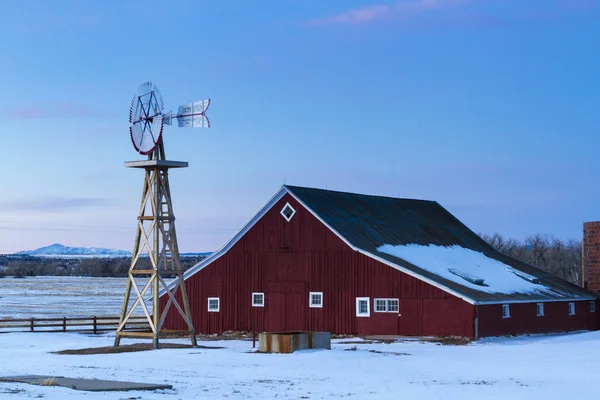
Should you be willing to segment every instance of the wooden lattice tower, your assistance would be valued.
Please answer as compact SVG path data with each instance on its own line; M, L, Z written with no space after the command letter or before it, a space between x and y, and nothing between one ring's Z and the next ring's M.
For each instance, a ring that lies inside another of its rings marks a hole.
M195 334L180 261L168 174L170 168L183 168L188 166L187 162L169 161L164 159L164 147L161 143L146 161L134 161L126 163L127 167L145 169L145 176L140 211L131 265L128 275L128 281L119 324L116 334L115 346L118 346L122 337L145 338L152 338L154 347L158 348L159 338L172 335L189 335L193 345L196 345ZM188 331L166 331L162 329L166 316L171 306L175 307L188 326ZM127 322L137 307L141 307L149 323L150 332L125 330ZM152 309L150 312L143 298L148 290L152 290ZM160 310L159 296L162 291L169 298L163 310ZM177 282L170 287L165 280L164 275L174 276ZM133 290L136 299L130 306L129 302ZM141 290L136 280L146 280ZM150 270L145 262L145 254L150 261ZM176 299L177 291L179 291L181 302Z
M128 280L119 323L116 333L115 346L119 346L121 338L152 338L154 348L158 348L160 338L170 336L189 336L193 346L197 344L180 260L168 173L170 168L184 168L188 166L188 162L170 161L166 159L162 135L162 131L165 124L171 125L172 119L177 119L180 127L210 127L205 112L209 105L210 99L181 106L175 116L170 112L163 114L163 106L162 97L157 87L148 82L139 87L132 101L129 120L131 140L137 152L147 156L146 160L125 162L126 167L144 169L145 175L141 203L131 264L128 275ZM187 330L171 331L163 329L166 315L173 306L187 325ZM128 329L128 322L138 307L142 309L149 326L148 330ZM152 305L150 311L145 300L150 289ZM175 281L169 283L165 282L165 277L174 277ZM160 299L161 294L165 300L162 311ZM130 304L133 292L135 300ZM143 286L138 284L142 280Z

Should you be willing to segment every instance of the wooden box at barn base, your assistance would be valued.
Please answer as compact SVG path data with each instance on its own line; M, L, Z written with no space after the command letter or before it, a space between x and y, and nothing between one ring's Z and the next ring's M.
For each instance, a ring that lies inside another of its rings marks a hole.
M268 353L292 353L297 350L314 349L331 349L331 336L329 332L316 332L293 331L289 332L259 333L259 352Z

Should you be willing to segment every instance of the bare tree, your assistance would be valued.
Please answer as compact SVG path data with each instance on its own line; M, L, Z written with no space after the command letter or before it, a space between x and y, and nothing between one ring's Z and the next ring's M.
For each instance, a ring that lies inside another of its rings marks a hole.
M479 234L482 238L495 249L507 255L560 277L575 284L579 284L582 265L581 250L581 241L570 239L565 241L545 235L537 234L526 237L523 241L514 238L504 239L498 232L491 235L487 234Z

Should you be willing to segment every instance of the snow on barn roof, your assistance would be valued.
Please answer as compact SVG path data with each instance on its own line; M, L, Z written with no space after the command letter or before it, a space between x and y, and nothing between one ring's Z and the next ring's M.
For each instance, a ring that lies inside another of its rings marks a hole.
M205 267L224 254L285 195L289 194L349 246L353 249L474 304L579 300L596 299L593 293L548 273L498 252L435 201L404 199L342 192L284 185L223 247L185 273L186 278ZM483 284L473 283L483 278Z
M479 252L456 245L447 247L432 245L427 246L417 245L403 245L397 246L385 245L376 249L380 252L386 253L399 258L446 279L473 289L491 293L513 294L518 293L552 293L552 289L542 284L539 279L516 269L500 261L490 258Z

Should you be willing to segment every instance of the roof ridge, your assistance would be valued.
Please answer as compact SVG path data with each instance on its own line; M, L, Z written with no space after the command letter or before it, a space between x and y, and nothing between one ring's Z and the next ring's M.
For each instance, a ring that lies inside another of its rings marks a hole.
M288 190L299 189L305 189L324 192L329 192L348 195L360 196L374 198L381 198L395 200L404 200L422 202L439 204L436 200L417 199L411 198L397 197L378 195L360 193L350 192L338 190L334 190L318 188L301 186L289 185L286 184L282 186Z

